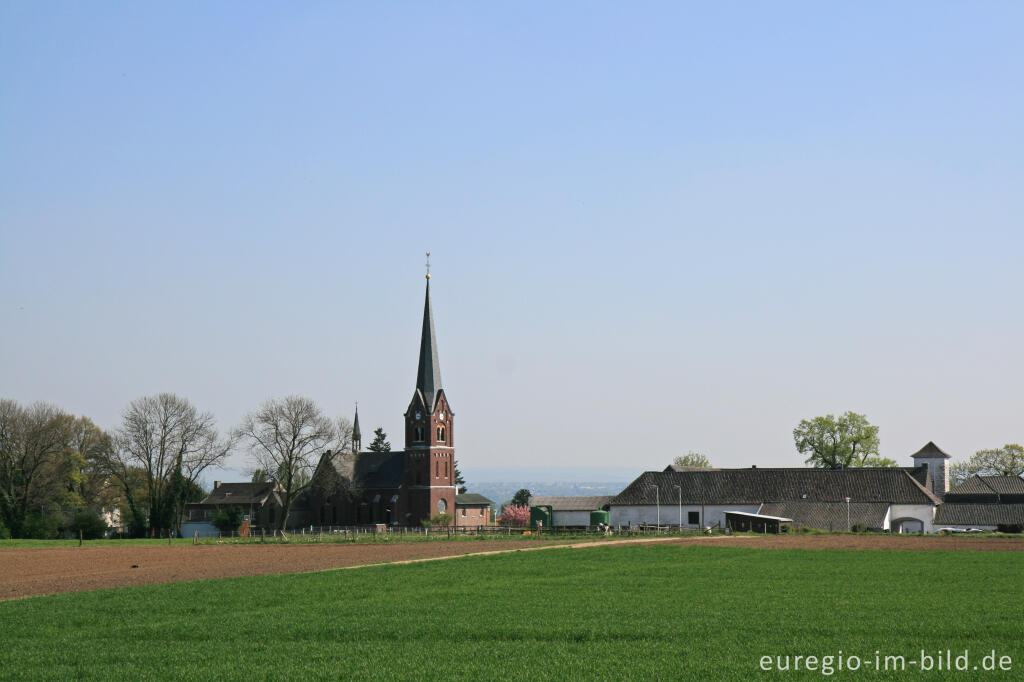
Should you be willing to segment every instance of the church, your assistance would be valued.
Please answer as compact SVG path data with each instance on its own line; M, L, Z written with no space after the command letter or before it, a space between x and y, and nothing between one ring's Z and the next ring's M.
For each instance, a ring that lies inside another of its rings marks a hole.
M319 526L379 523L391 525L417 525L439 514L456 514L456 500L454 445L454 416L442 385L431 300L429 271L426 276L426 287L416 382L412 397L404 414L405 450L384 452L362 451L358 412L354 419L351 451L327 451L322 455L313 475L308 498L308 523Z

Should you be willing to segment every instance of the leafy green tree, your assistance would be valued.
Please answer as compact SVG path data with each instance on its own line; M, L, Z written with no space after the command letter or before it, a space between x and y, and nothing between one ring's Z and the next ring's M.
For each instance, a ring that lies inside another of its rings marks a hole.
M679 467L710 468L710 463L707 457L703 454L691 451L686 454L687 455L674 457L673 465Z
M879 466L895 466L895 461L879 456L879 427L870 424L865 416L848 411L837 418L831 414L801 421L793 432L796 450L807 457L806 462L820 468Z
M1017 444L1007 444L1001 448L981 450L977 451L970 459L953 464L950 469L951 484L955 485L974 475L995 476L1019 476L1024 475L1024 446Z
M0 517L17 537L27 537L20 526L28 522L29 512L43 506L59 505L64 502L67 488L69 425L73 418L55 406L44 403L37 403L25 408L13 400L0 400ZM41 519L33 519L29 532L38 536Z
M382 427L377 427L374 432L374 438L369 447L369 451L380 452L391 452L391 444L387 441L387 436Z
M82 511L75 513L67 529L76 537L81 533L82 539L99 539L103 538L107 530L107 525L103 518L96 511Z
M532 495L530 491L524 488L517 491L513 497L510 504L513 506L529 506L529 501Z
M244 513L242 507L233 506L217 507L212 516L211 521L216 528L223 533L230 533L239 529L242 524Z

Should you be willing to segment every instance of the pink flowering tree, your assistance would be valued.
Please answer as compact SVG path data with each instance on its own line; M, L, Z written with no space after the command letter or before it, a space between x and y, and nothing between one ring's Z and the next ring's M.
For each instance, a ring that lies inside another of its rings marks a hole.
M530 520L530 515L529 508L524 505L509 505L504 508L503 514L498 518L499 524L503 525L519 527L528 525Z

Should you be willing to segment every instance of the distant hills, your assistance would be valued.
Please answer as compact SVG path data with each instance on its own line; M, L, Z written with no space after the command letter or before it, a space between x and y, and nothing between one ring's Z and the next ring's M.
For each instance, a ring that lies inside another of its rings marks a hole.
M481 494L493 501L497 512L502 505L508 503L516 492L524 487L529 490L533 496L577 496L600 495L615 495L619 493L628 485L629 481L598 482L560 481L511 481L470 483L467 492Z

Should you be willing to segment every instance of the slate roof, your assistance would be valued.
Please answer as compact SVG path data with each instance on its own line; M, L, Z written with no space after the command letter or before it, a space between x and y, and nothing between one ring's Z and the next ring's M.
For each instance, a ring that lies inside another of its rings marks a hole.
M201 501L201 504L218 504L247 505L251 504L262 505L274 492L275 484L271 482L249 483L222 483Z
M404 451L380 452L366 451L353 455L349 453L327 451L322 455L313 479L319 479L323 474L322 468L331 467L337 475L344 480L353 482L353 487L367 489L397 489L404 481Z
M425 297L424 312L416 387L422 394L428 414L432 413L438 392L442 387L438 356L438 351L435 333L430 293L430 282L428 274Z
M493 502L484 496L479 494L469 493L457 494L455 497L455 501L456 505L482 505L493 506Z
M404 473L404 451L382 452L368 451L359 453L355 462L355 470L354 485L358 488L397 488L403 483Z
M838 502L849 496L856 502L880 502L910 504L938 504L940 500L902 468L849 468L840 470L809 468L752 468L679 472L675 471L645 472L611 500L611 505L654 505L657 497L651 486L657 486L661 504L678 503L680 492L684 504L754 504L785 501Z
M550 505L553 511L590 511L599 510L604 506L610 503L614 496L538 496L530 498L530 506Z
M937 527L953 525L962 525L973 526L1024 523L1024 504L964 503L951 503L947 502L938 507L934 521Z
M820 502L788 501L784 502L765 503L760 510L761 514L785 517L792 519L795 525L828 530L847 530L847 505L843 502ZM850 524L864 523L868 528L881 529L884 525L884 520L889 506L889 502L850 502Z
M917 452L910 456L913 458L921 457L926 458L936 458L934 457L950 458L950 455L941 450L934 442L930 441Z

